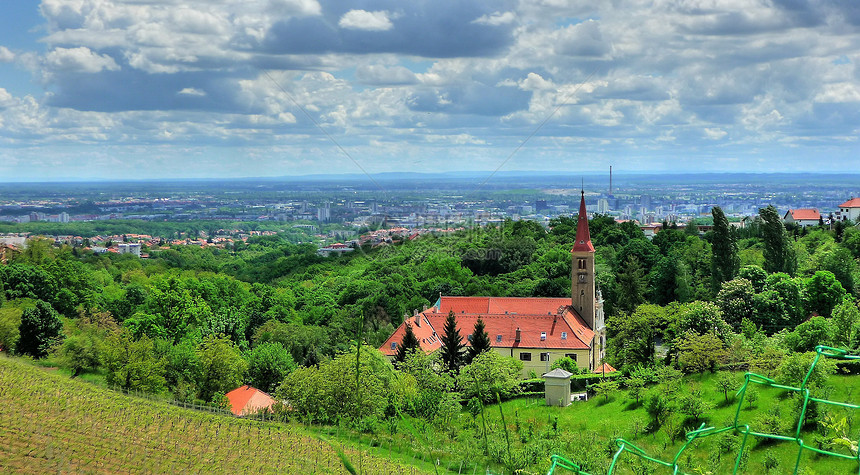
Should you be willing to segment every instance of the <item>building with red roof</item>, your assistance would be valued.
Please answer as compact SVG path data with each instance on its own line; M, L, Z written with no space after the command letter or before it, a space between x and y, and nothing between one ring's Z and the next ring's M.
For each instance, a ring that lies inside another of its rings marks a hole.
M817 209L795 209L793 210L789 209L784 216L784 222L788 224L796 224L802 227L813 226L820 224L821 216Z
M851 199L839 205L839 219L849 221L857 221L860 216L860 198L851 198Z
M238 416L242 416L257 413L263 410L271 411L271 407L276 401L266 393L260 390L247 385L244 385L231 391L226 394L231 406L231 411Z
M581 199L576 238L571 254L573 264L571 297L559 298L466 297L442 296L430 307L409 316L381 346L380 351L393 359L405 333L406 323L411 326L422 350L429 353L441 348L440 333L450 312L455 315L458 327L466 345L478 319L483 321L493 350L505 356L516 358L523 363L523 377L533 371L539 375L548 372L553 362L562 357L571 357L582 368L591 371L600 366L604 355L605 333L602 299L594 286L594 248L591 242L583 192Z

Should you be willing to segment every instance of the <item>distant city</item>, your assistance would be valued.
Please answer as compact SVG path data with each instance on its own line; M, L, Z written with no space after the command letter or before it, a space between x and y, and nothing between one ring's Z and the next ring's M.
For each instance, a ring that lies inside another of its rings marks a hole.
M505 172L489 177L479 174L407 174L331 176L273 179L68 183L32 184L0 184L0 222L24 224L38 222L65 223L118 220L169 221L214 221L280 223L284 229L304 232L321 247L353 238L370 230L400 228L404 234L496 223L505 220L531 220L547 225L552 218L571 214L576 208L581 190L585 192L588 212L610 215L619 220L634 220L646 230L666 221L683 225L693 220L708 224L712 207L719 206L738 226L768 204L776 207L788 220L794 210L815 210L816 221L857 219L839 206L860 194L860 175L832 174L751 174L623 175L587 175ZM212 238L242 237L239 230L213 230L184 239L208 239L210 244L220 242ZM813 216L807 213L797 219Z

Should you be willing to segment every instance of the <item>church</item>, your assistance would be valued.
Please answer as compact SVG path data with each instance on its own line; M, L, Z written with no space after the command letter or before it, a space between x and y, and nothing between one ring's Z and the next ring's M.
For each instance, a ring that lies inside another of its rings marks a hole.
M595 250L591 241L583 191L581 198L575 243L571 251L572 265L571 298L549 298L475 297L442 296L430 307L407 318L385 342L379 350L392 359L405 333L406 323L410 324L422 350L428 353L441 348L440 335L449 312L455 313L458 328L466 345L478 318L483 320L493 351L520 360L523 364L522 376L527 378L531 371L539 375L548 372L553 362L566 356L576 361L581 369L593 372L602 367L605 344L603 301L595 286Z

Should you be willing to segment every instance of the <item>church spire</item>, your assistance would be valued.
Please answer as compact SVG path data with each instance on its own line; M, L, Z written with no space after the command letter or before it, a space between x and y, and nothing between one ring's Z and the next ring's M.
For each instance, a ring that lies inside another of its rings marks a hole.
M581 193L581 201L577 226L576 240L572 252L596 252L591 242L584 196L584 189Z

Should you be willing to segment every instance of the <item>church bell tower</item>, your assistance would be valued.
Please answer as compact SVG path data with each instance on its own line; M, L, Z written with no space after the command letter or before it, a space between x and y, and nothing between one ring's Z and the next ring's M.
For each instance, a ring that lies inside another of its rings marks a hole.
M595 323L595 272L594 268L595 260L595 250L591 242L583 190L581 197L575 244L571 252L572 256L572 305L590 328L596 331Z

